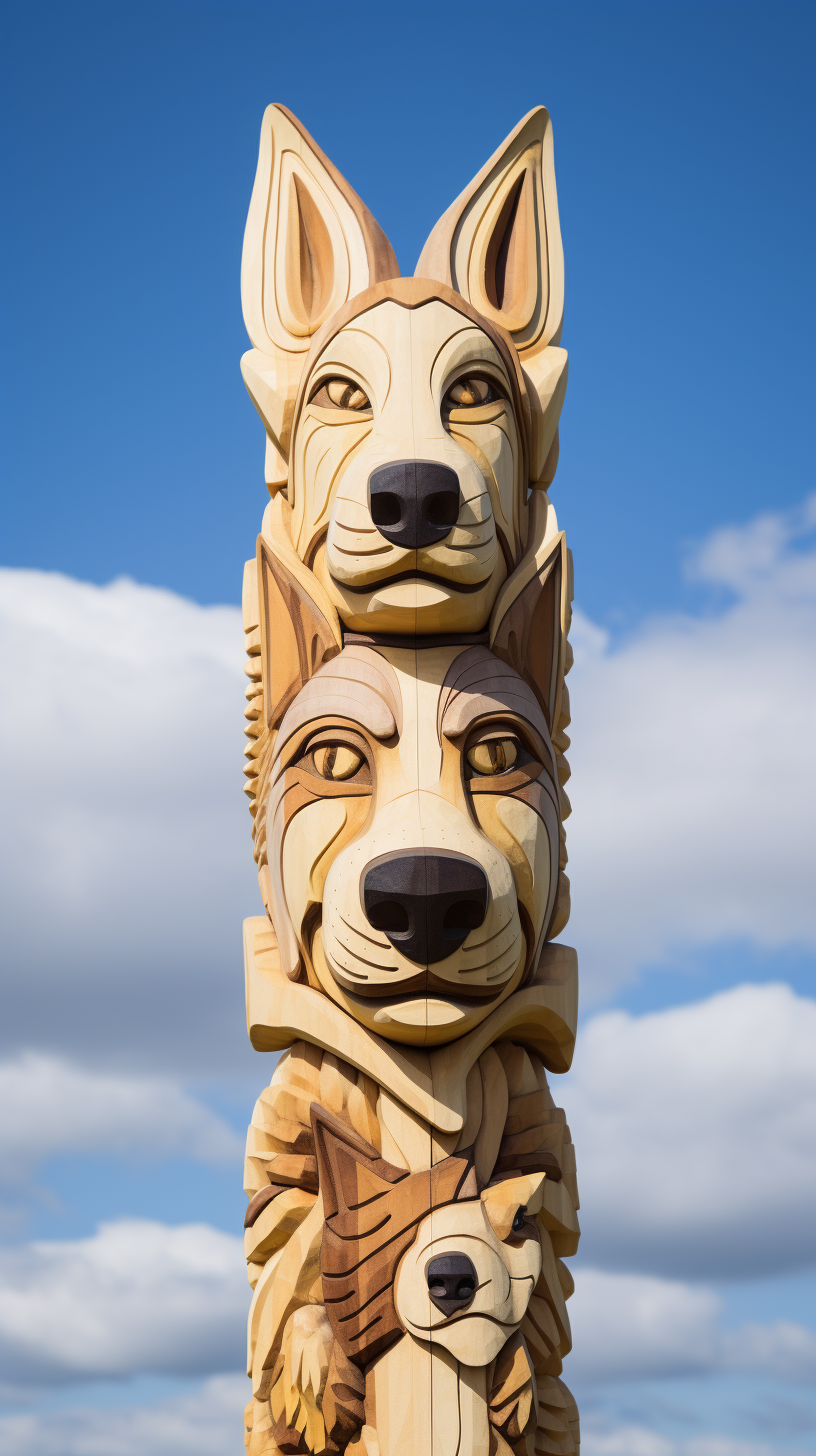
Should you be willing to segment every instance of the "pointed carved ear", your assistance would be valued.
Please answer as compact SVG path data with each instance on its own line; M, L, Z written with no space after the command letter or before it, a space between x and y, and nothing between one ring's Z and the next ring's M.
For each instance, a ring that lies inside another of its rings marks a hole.
M530 546L518 567L500 591L491 616L489 644L493 653L513 667L531 686L541 704L553 737L569 722L567 691L563 679L571 664L571 653L567 640L572 598L571 561L564 533L558 531L554 512L544 493L540 491L531 498Z
M551 122L546 108L537 107L524 118L434 227L417 264L416 275L444 282L464 296L483 315L509 332L522 359L559 339L562 321L564 286L563 256L556 195Z
M337 655L343 646L335 613L324 614L314 597L322 590L315 580L310 592L302 581L303 571L296 575L286 567L264 538L259 535L256 560L261 661L265 726L271 730L278 727L286 710L304 684L326 662Z
M546 488L554 476L558 458L557 429L567 384L567 353L556 346L562 329L564 296L564 265L556 193L551 122L547 110L541 106L527 114L433 229L417 264L416 275L443 281L463 295L480 313L509 332L524 368L532 410L530 484Z
M350 298L378 282L400 274L390 243L364 204L289 110L276 104L267 107L262 124L258 166L246 227L242 263L242 302L246 326L255 348L271 354L275 348L303 354L316 330Z
M410 1175L408 1170L396 1167L383 1159L375 1149L338 1118L318 1104L313 1103L310 1112L318 1169L320 1191L323 1199L324 1217L327 1221L339 1213L353 1212Z
M285 485L292 415L302 366L313 335L346 301L379 281L400 276L392 245L361 200L289 110L276 104L267 108L262 123L258 167L247 220L242 259L241 286L244 321L255 348L242 358L242 372L247 388L267 429L268 441L266 476L271 492Z

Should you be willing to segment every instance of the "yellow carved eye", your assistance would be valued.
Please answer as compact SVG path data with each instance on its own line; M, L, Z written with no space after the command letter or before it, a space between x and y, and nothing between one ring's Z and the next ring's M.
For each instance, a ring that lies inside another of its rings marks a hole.
M314 762L317 773L322 777L329 780L344 780L350 778L360 767L363 761L362 755L352 748L342 745L317 747L314 753Z
M518 744L512 737L485 740L475 745L467 751L467 762L476 774L487 776L493 776L501 774L513 766L518 756Z
M336 408L354 411L362 411L370 408L370 400L363 390L354 382L342 377L335 377L324 381L313 395L310 402L324 408Z
M464 408L477 406L492 402L501 397L499 392L493 384L487 379L478 377L468 377L460 380L449 389L445 398L445 402L449 408Z

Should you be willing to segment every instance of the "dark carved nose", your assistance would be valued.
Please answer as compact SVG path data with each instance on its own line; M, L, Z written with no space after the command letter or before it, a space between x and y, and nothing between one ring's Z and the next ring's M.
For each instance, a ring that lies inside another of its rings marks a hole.
M420 460L405 460L382 466L373 472L369 481L369 506L372 520L386 539L399 546L414 549L431 545L445 538L458 518L460 503L459 478L454 470L440 463Z
M461 1253L436 1256L427 1266L426 1274L429 1296L433 1304L447 1317L471 1304L477 1288L477 1279L475 1267L469 1258Z
M483 924L487 909L488 883L484 870L474 861L458 855L418 850L401 852L374 860L362 874L362 894L365 912L371 925L385 934L392 945L411 961L426 966L445 959L462 943L469 932Z

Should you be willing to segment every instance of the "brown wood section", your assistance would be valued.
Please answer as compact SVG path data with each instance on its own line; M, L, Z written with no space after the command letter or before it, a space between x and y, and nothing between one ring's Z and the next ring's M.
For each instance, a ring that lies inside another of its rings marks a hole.
M382 1159L375 1149L322 1107L312 1106L312 1122L325 1215L321 1254L323 1296L335 1336L351 1359L362 1369L403 1334L393 1303L393 1285L399 1259L415 1238L417 1225L433 1208L453 1201L464 1192L471 1165L468 1156L449 1156L429 1170L413 1174Z

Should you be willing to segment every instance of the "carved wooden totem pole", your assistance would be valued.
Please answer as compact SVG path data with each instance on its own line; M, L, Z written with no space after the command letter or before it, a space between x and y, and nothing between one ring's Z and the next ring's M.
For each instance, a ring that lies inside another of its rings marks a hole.
M570 1341L566 1304L573 1282L562 1258L575 1252L579 1235L573 1144L547 1078L569 1069L577 1019L576 953L555 942L570 913L565 843L571 562L546 490L555 475L567 356L560 347L564 273L548 112L528 114L431 231L413 278L401 278L390 243L359 198L288 110L271 105L265 115L242 264L243 309L253 347L242 359L243 378L266 428L269 502L243 588L248 674L247 782L264 914L245 921L248 1024L253 1047L282 1054L252 1116L246 1158L246 1254L250 1279L248 1447L250 1454L347 1452L349 1456L457 1456L578 1451L578 1411L560 1376Z

